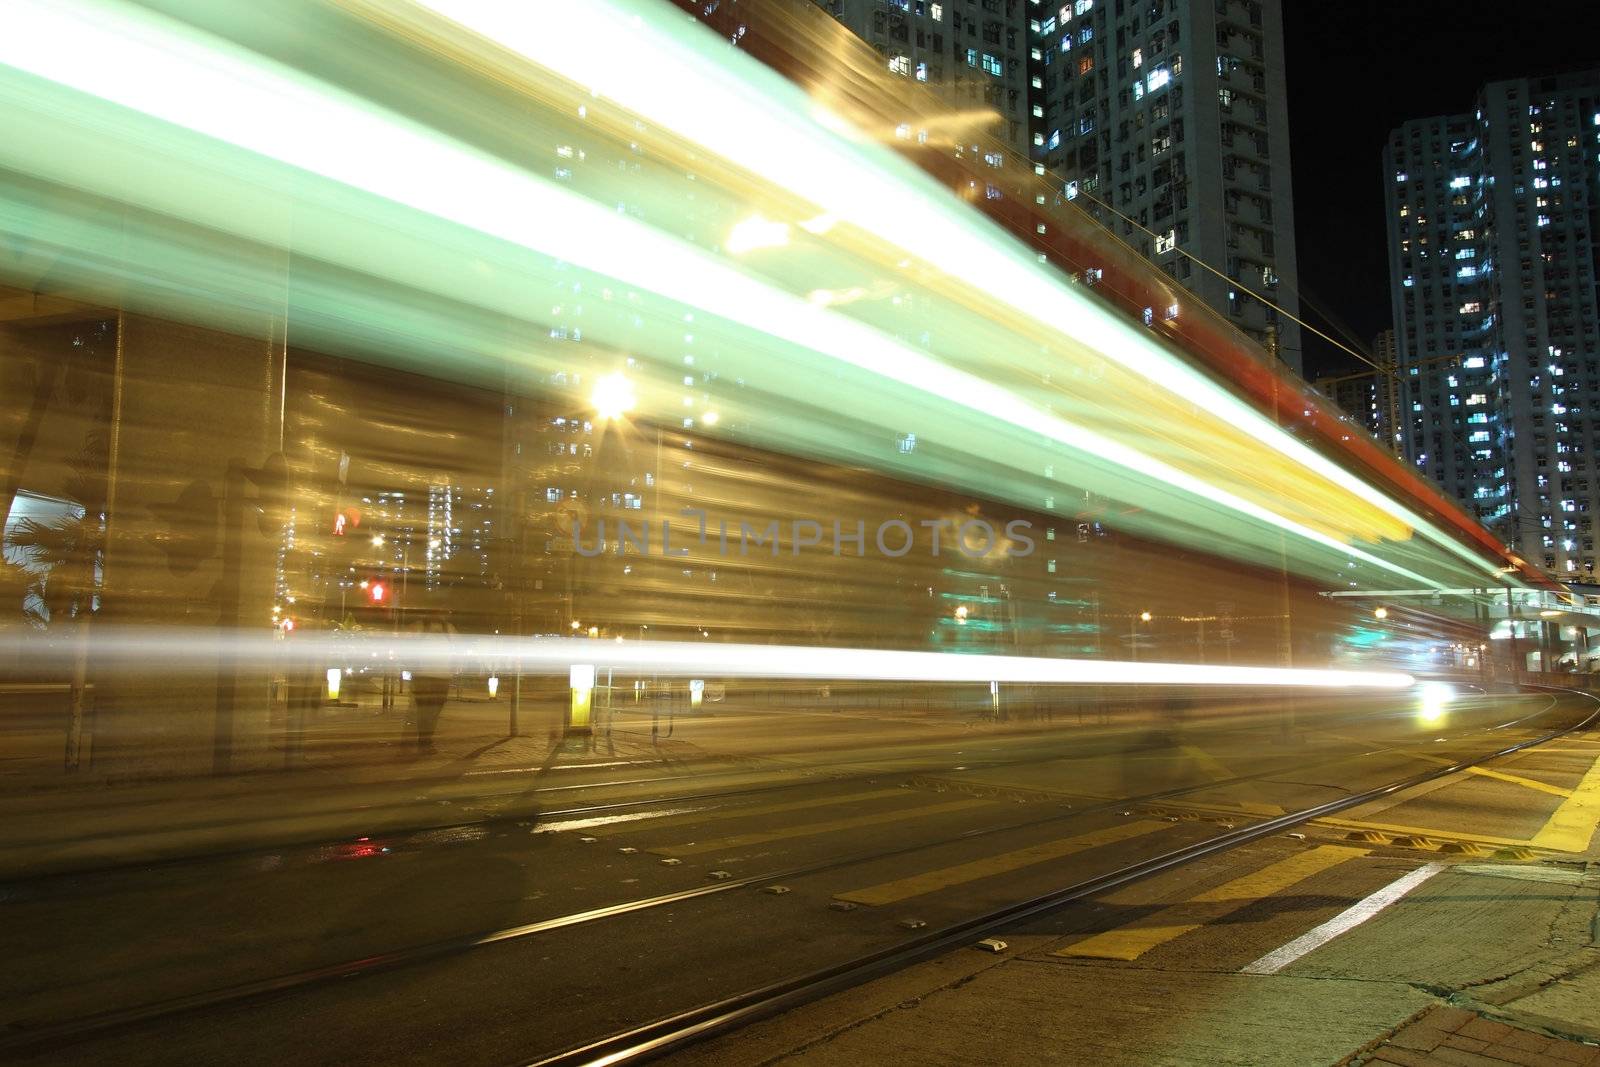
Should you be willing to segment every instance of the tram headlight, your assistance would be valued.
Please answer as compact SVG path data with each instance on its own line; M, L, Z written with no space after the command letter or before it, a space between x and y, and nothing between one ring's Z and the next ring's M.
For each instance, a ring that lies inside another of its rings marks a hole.
M1418 719L1422 724L1432 726L1444 720L1448 705L1455 699L1455 689L1447 683L1432 681L1420 683L1418 687L1419 706L1418 711Z

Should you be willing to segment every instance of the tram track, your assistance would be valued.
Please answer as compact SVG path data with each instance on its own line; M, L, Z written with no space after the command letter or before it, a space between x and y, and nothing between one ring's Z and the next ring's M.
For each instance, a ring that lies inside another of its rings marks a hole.
M256 1000L310 990L319 985L424 963L565 928L917 853L954 843L1043 827L1068 819L1167 802L1199 789L1256 780L1278 772L1264 773L1149 793L986 827L894 849L877 848L774 869L663 894L657 894L232 985L22 1029L0 1036L0 1051L39 1050L212 1008L240 1006ZM704 1006L534 1062L557 1063L615 1062L653 1055L686 1042L779 1011L936 953L981 931L1037 915L1110 888L1276 833L1289 827L1527 749L1584 728L1600 719L1600 709L1578 723L1469 759L1459 761L1321 804L1233 829L1039 897L955 924L900 946ZM541 814L548 818L614 811L651 804L689 802L688 796L587 805ZM819 783L814 781L699 794L704 801L765 794ZM828 780L830 784L868 778L864 775Z
M527 1067L594 1067L643 1061L848 989L967 944L1009 925L1036 918L1078 901L1333 814L1586 729L1600 722L1600 698L1585 692L1548 686L1528 687L1579 696L1597 706L1581 722L1489 753L1220 835L912 938L903 944L657 1020L634 1029L523 1063Z

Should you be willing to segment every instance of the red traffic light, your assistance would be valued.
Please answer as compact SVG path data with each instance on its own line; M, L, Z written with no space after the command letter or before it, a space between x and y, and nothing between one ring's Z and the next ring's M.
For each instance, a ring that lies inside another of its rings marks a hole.
M371 583L369 590L369 596L373 603L381 603L384 599L386 592L385 585L381 582L376 581Z

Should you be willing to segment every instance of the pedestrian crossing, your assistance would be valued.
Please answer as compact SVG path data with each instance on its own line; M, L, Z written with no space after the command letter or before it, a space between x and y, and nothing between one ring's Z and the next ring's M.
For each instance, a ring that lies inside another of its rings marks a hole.
M791 844L830 850L841 859L878 846L885 852L882 864L839 868L878 874L850 886L846 872L826 885L827 900L854 907L886 908L954 891L955 895L924 905L937 911L966 892L991 897L1007 875L1031 878L1041 892L1063 877L1128 862L1130 844L1143 856L1181 848L1216 832L1191 815L1154 811L1141 815L1103 811L1057 822L1062 808L1052 806L1031 819L1018 804L1035 798L998 792L955 794L914 780L890 784L860 783L845 793L850 783L818 784L786 799L734 798L707 808L685 804L659 818L606 828L607 836L628 835L641 852L674 861L714 855L724 865L739 861L739 853ZM1117 927L1081 936L1053 952L1059 957L1130 961L1373 851L1352 842L1294 846L1294 853L1172 905L1127 908L1132 918ZM1581 847L1600 818L1600 761L1595 761L1579 785L1554 785L1509 769L1477 768L1471 777L1517 785L1561 802L1537 843ZM1378 829L1386 833L1453 840L1461 836L1435 828L1371 823L1326 816L1317 821L1338 831ZM1226 796L1235 813L1215 821L1264 816L1279 810L1247 783ZM1185 754L1231 786L1226 767L1192 746ZM1494 846L1531 843L1473 833L1475 844ZM898 847L931 836L925 852ZM1048 866L1082 855L1085 860L1056 870ZM1101 901L1119 904L1116 894Z
M968 775L790 780L773 789L682 799L653 818L616 824L594 832L627 842L618 852L662 858L659 877L669 889L686 875L712 881L678 893L771 893L768 915L796 916L787 908L819 908L804 920L857 931L938 929L1028 899L1213 840L1222 828L1248 824L1278 813L1269 784L1229 775L1229 768L1195 747L1185 756L1217 780L1216 787L1191 789L1180 803L1118 811L1121 806L1039 790L1006 789ZM1273 835L1240 850L1206 856L1167 874L1128 884L1003 936L1025 938L1030 961L1055 960L1088 969L1202 960L1202 966L1257 975L1277 974L1396 903L1451 865L1447 855L1428 863L1413 854L1443 840L1445 854L1480 855L1447 842L1495 846L1535 843L1442 829L1323 816L1300 832ZM1476 782L1556 807L1537 839L1544 848L1582 849L1600 821L1600 761L1585 749L1584 773L1546 782L1543 769L1506 761L1395 795L1395 803L1410 803L1451 783ZM606 868L638 873L626 859L612 858ZM1418 839L1391 843L1371 830ZM818 919L824 906L850 916ZM1427 753L1421 759L1443 765L1447 758Z
M1370 853L1368 849L1336 845L1323 845L1285 857L1253 872L1193 896L1186 902L1170 906L1132 924L1098 933L1053 952L1055 956L1132 961L1158 947L1304 881L1331 868Z
M834 899L871 906L882 906L1069 856L1090 849L1121 842L1171 828L1171 824L1148 820L1139 820L1134 822L1119 824L1050 842L929 871L863 888L836 894Z

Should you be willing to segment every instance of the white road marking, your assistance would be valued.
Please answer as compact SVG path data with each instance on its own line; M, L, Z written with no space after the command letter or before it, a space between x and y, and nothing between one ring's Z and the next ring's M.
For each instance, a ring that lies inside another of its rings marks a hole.
M1274 974L1328 942L1368 920L1444 869L1444 864L1432 863L1411 872L1372 894L1333 918L1243 968L1240 973L1264 975Z

